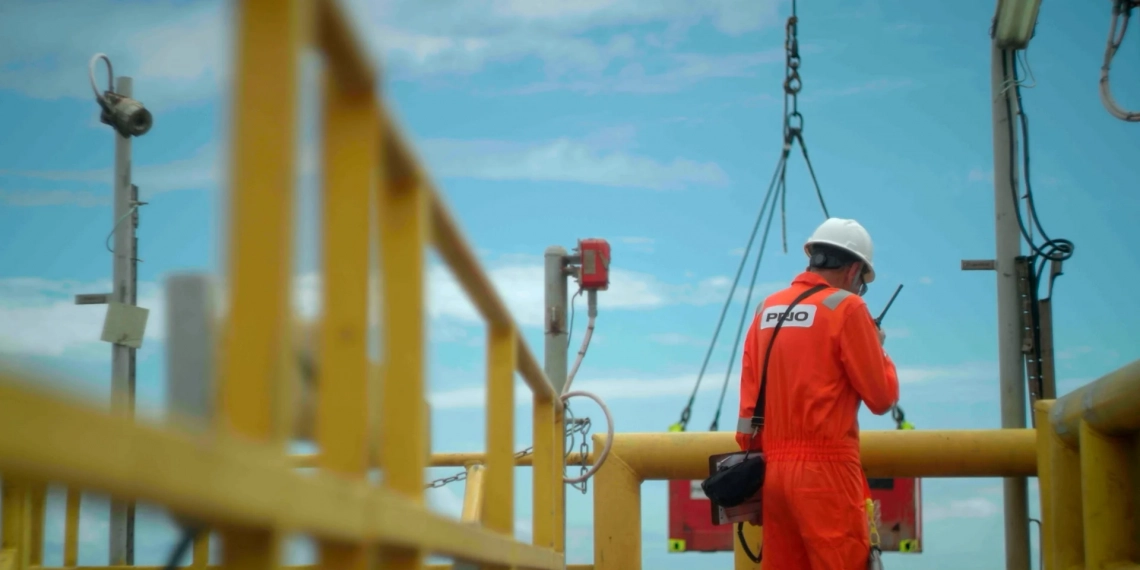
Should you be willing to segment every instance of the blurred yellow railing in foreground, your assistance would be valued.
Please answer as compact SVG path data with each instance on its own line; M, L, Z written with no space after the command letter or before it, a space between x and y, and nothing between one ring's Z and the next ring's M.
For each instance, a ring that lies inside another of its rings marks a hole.
M165 426L149 426L32 391L5 377L0 388L0 465L5 485L4 545L7 566L19 570L42 562L43 480L166 506L180 517L206 523L221 533L223 566L277 568L283 532L307 533L317 540L320 567L364 570L376 556L384 568L420 569L428 552L498 567L549 569L564 567L561 402L448 211L396 129L377 95L377 79L337 2L330 0L246 0L238 2L229 223L229 300L217 367L218 413L216 429L207 436ZM429 244L441 255L488 323L487 450L479 524L467 523L430 513L424 505L424 475L428 460L428 413L425 401L425 258ZM301 53L312 46L324 56L323 104L323 294L315 439L320 449L318 474L298 474L285 455L294 395L287 379L291 320L289 307L299 106L298 79ZM514 541L514 373L519 372L534 394L534 450L533 545ZM377 214L382 276L383 347L380 379L374 382L366 347L372 210ZM366 481L369 447L377 449L384 482L376 486ZM75 518L70 518L67 563L75 564ZM381 390L380 409L369 409L371 390ZM378 418L378 442L370 432L371 418Z
M286 533L304 533L318 540L318 567L345 570L422 568L429 552L496 568L565 568L562 404L456 225L376 97L377 78L333 0L246 0L238 2L236 97L230 213L229 306L217 369L218 416L211 432L137 422L31 389L26 379L0 375L0 475L3 479L3 519L0 570L25 570L43 565L45 482L68 485L63 565L77 567L79 489L166 506L182 520L194 520L220 532L223 566L266 570L279 566L280 541ZM1057 400L1036 403L1036 429L864 432L863 465L871 476L938 477L1040 477L1043 564L1047 570L1140 569L1140 526L1135 521L1140 485L1140 365L1140 360ZM310 44L324 54L323 304L315 433L319 454L292 458L285 452L292 416L289 290L298 104L298 58ZM488 323L487 453L429 456L425 386L424 257L429 244L441 254ZM608 461L596 474L594 496L594 563L570 569L637 570L642 567L641 482L652 479L699 479L706 474L708 455L736 449L730 433L617 434ZM526 461L534 467L533 544L513 540L513 376L520 372L534 395L534 455ZM466 465L476 461L485 467L471 467L461 521L432 513L424 505L424 470L429 465ZM371 220L376 212L382 263L383 340L382 367L369 361L366 350ZM192 567L207 568L208 542L201 538L194 546ZM373 448L384 477L379 486L365 479ZM378 410L369 405L378 390L382 396ZM300 465L318 467L315 473L299 473ZM736 568L751 567L738 553Z

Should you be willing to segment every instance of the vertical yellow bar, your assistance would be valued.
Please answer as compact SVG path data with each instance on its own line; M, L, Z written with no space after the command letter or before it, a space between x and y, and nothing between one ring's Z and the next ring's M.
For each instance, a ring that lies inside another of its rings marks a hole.
M484 487L485 468L479 464L469 464L465 468L467 474L461 514L461 521L479 523L483 518L483 507L485 502Z
M555 439L558 438L555 410L553 401L545 401L536 395L533 400L533 431L534 453L532 466L533 480L533 507L532 511L533 544L540 547L555 548L555 485L562 485L562 470L555 454Z
M1046 556L1047 561L1051 559L1054 565L1054 570L1066 570L1083 566L1084 562L1084 544L1081 464L1079 450L1069 446L1058 437L1050 420L1048 427L1038 424L1038 430L1045 429L1049 435L1047 443L1050 447L1051 469L1052 504L1050 516L1042 521L1043 526L1052 537L1052 556Z
M745 551L738 535L734 524L731 529L733 538L734 548L734 570L758 570L759 565L751 560ZM744 539L747 541L747 545L751 552L755 555L759 554L762 547L762 527L749 524L745 524L743 528Z
M30 527L30 490L27 482L6 476L0 484L0 492L3 509L3 519L0 523L0 551L6 551L14 554L10 570L25 570L30 564L30 550L29 545L31 536Z
M237 26L232 180L230 189L229 314L221 354L221 422L230 430L262 440L271 438L281 427L274 424L278 381L282 375L280 355L288 350L285 336L291 322L288 315L291 276L295 159L297 144L297 79L303 27L308 24L302 10L305 0L243 0L238 3L236 18Z
M78 488L68 487L66 494L63 565L67 567L73 567L78 565L79 522L82 493Z
M487 451L483 519L484 525L494 531L513 536L514 502L514 381L517 340L513 328L491 327L488 331L487 365L488 371L487 387L486 436Z
M211 534L207 530L198 534L193 544L191 567L197 569L204 569L209 565L210 543Z
M602 468L594 475L594 570L642 570L641 542L642 527L641 514L641 478L619 456L611 452ZM600 449L598 436L595 436L594 449Z
M45 483L38 482L30 484L29 499L29 566L42 566L44 550L44 529L46 509L46 501L47 487Z
M424 501L424 472L429 457L426 446L428 424L425 388L425 248L428 241L430 196L407 164L386 163L383 168L382 185L379 199L383 280L383 358L385 362L382 403L380 455L384 473L384 485L421 505ZM389 546L381 549L380 556L386 568L394 570L418 570L423 567L424 552L419 548ZM381 156L393 157L399 154L381 149Z
M362 480L366 476L369 460L369 365L367 353L369 242L369 207L374 181L374 168L378 155L376 109L372 91L348 92L334 74L326 71L324 101L324 217L322 227L324 237L323 314L317 396L316 440L320 448L320 468ZM369 550L366 546L321 542L319 550L321 567L336 570L366 570Z
M297 137L299 59L311 20L307 0L241 0L236 7L236 47L230 199L229 310L220 357L220 422L223 429L251 439L279 443L283 449L290 425L280 416L287 372L282 366L289 345L288 340L292 250L292 224ZM276 528L229 529L223 534L222 566L252 570L275 569L280 551L280 535Z
M566 550L566 487L563 476L564 468L564 460L566 456L565 411L556 411L555 420L554 455L556 464L552 481L554 498L554 534L555 542L554 547L555 551L564 554Z
M1049 419L1049 413L1055 402L1054 400L1038 400L1034 406L1035 421L1037 437L1037 465L1040 509L1041 513L1041 565L1044 570L1053 570L1057 568L1054 561L1054 527L1050 524L1054 517L1053 506L1053 495L1056 490L1053 472L1053 447L1050 443L1050 439L1056 437Z
M1131 482L1129 467L1128 440L1104 435L1097 432L1082 420L1079 432L1085 550L1084 568L1099 569L1130 562L1134 521Z

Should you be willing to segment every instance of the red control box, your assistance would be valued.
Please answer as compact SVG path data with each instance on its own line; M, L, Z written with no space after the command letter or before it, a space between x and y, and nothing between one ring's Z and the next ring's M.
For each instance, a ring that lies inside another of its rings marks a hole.
M607 290L609 283L609 269L611 254L610 244L604 239L591 238L579 240L578 245L578 250L581 257L581 268L579 276L579 284L582 289L591 290Z

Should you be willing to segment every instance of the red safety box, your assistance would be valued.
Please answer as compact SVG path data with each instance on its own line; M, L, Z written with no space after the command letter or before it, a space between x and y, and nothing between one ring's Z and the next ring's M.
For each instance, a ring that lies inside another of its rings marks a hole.
M695 551L700 552L721 552L734 550L735 525L712 525L711 504L701 489L701 480L671 480L669 484L669 534L668 551L674 553ZM873 500L878 501L880 514L879 532L881 550L887 552L920 553L922 548L921 533L921 480L910 478L880 478L868 480Z
M608 289L609 281L609 270L611 255L611 246L605 239L591 238L578 241L578 252L581 257L581 267L579 277L579 284L582 289L590 290L590 289L603 291Z

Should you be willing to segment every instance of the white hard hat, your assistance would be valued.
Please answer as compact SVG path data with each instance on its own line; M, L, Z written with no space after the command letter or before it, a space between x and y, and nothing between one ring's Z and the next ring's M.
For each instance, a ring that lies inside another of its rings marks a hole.
M827 244L848 251L865 263L866 273L864 282L869 284L875 280L875 271L873 265L873 244L869 234L856 220L836 218L828 218L813 233L805 243L804 248L805 254L810 255L810 246L816 244Z

